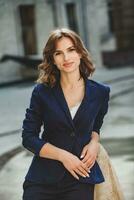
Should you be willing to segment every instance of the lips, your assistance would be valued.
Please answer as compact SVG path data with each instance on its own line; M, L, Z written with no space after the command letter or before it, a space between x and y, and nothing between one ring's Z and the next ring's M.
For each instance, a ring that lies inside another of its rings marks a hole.
M63 66L65 67L69 67L74 63L72 62L67 62L69 63L64 63Z

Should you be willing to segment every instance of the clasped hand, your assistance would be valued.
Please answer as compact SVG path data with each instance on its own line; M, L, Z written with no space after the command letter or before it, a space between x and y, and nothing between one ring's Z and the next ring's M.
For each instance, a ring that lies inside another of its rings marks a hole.
M82 151L80 158L79 158L71 153L70 152L66 152L66 155L64 155L63 162L62 162L65 168L77 179L79 179L79 176L85 177L89 177L90 171L90 170L93 166L97 157L98 152L99 148L99 143L95 141L91 141L89 144L85 145Z

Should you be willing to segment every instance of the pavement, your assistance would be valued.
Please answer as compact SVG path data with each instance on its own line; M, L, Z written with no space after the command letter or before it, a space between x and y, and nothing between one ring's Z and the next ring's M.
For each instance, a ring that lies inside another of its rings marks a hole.
M93 78L94 79L103 82L109 82L111 89L111 96L117 94L121 90L128 91L131 87L131 91L118 97L111 99L109 106L109 110L108 114L105 118L101 133L101 141L107 150L110 156L120 182L122 188L124 192L126 200L134 200L134 174L133 176L134 168L134 146L133 148L134 140L134 100L134 89L132 90L134 84L134 78L128 79L120 82L110 83L110 80L117 79L121 77L134 75L134 68L130 66L125 67L127 68L110 69L97 69ZM33 84L21 84L11 87L5 88L1 88L0 97L1 101L0 102L0 119L1 117L0 125L1 129L0 130L0 155L2 155L6 152L10 151L17 146L21 146L21 131L22 121L25 114L25 110L29 104L29 101L33 87ZM9 160L0 171L0 200L22 200L22 184L26 173L30 164L33 155L26 150L24 150L17 154L10 159ZM10 134L11 130L14 134ZM8 135L5 138L4 135ZM16 132L14 131L19 130Z

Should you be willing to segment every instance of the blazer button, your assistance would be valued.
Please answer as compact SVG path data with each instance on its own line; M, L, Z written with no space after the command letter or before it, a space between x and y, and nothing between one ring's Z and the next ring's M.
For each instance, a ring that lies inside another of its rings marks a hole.
M73 130L70 134L71 137L74 137L75 136L75 132Z

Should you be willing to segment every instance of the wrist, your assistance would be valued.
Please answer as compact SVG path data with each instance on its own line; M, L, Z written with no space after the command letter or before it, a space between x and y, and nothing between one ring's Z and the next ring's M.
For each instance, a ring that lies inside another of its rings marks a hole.
M99 143L99 140L95 138L92 138L90 142L95 143Z
M97 132L93 131L91 137L91 141L94 142L99 143L100 137Z
M66 158L66 155L67 151L62 149L61 148L58 154L58 160L63 163L64 158Z
M91 140L89 143L89 145L93 145L95 147L99 147L99 143L100 144L98 140L92 139Z

